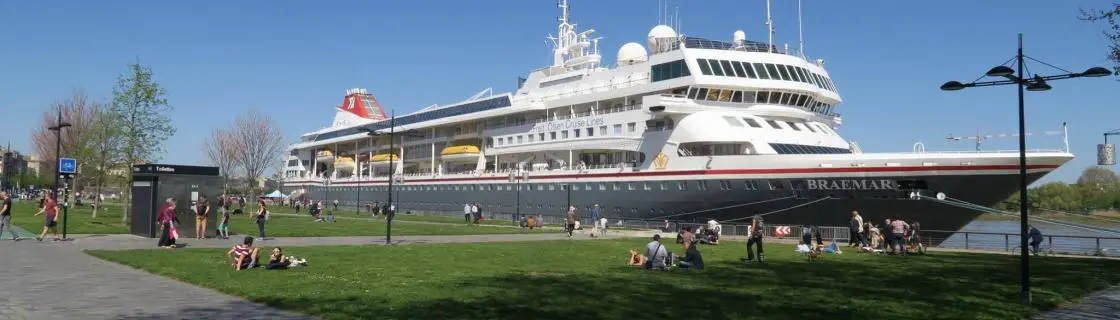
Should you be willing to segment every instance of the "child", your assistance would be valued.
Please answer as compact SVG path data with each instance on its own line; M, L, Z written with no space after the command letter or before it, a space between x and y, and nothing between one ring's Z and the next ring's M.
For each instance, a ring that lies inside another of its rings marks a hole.
M287 269L291 263L288 258L284 256L283 248L277 247L272 250L267 267L268 270Z
M222 217L219 224L217 229L219 237L223 239L229 239L229 234L228 230L229 226L230 213L228 209L223 208L222 213Z

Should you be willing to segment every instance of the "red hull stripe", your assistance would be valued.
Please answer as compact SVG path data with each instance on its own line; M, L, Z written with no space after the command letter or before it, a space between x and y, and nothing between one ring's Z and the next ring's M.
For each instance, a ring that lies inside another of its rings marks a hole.
M795 174L818 173L854 173L877 172L908 172L931 171L983 171L1006 170L1017 170L1019 165L976 165L972 166L935 166L881 167L789 168L765 169L729 169L707 170L669 171L653 171L562 175L540 176L531 176L529 180L545 180L583 178L611 178L634 177L663 176L682 176L752 174ZM409 183L422 182L443 182L508 180L509 176L494 176L492 177L473 177L434 179L407 179ZM340 185L364 183L381 184L387 184L387 181L340 181L331 183ZM1057 169L1059 165L1027 165L1028 170L1045 169ZM306 183L314 183L313 180Z

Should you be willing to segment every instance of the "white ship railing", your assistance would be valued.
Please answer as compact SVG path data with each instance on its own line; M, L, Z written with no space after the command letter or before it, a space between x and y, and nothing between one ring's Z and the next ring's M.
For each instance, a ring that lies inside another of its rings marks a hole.
M913 153L932 154L1007 154L1012 153L1016 154L1019 153L1019 150L963 150L959 151L917 151ZM1034 149L1030 150L1026 150L1026 153L1065 153L1065 150L1051 149Z
M614 113L636 110L641 109L641 104L633 104L615 108L616 107L603 108L593 113L589 112L583 112L570 115L559 116L555 118L550 117L503 124L490 124L486 125L486 130L494 129L498 129L517 126L529 125L560 120L573 119L592 116L599 116Z

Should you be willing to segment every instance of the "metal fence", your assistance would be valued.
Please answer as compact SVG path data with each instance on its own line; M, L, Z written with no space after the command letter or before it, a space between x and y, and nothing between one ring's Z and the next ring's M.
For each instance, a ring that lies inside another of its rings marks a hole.
M940 247L999 251L1019 253L1021 240L1018 233L1004 233L928 230L922 230L922 240L930 244L940 240ZM1102 256L1120 256L1120 238L1110 237L1069 235L1044 235L1040 250L1049 253Z

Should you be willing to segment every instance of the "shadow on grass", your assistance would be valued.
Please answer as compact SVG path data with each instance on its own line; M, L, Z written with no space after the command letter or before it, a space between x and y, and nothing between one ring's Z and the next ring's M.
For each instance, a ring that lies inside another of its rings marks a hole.
M690 318L709 319L931 319L1022 318L1064 302L1065 297L1082 295L1117 281L1115 274L1102 279L1094 260L1045 259L1038 262L1035 271L1035 304L1027 308L1018 304L1017 260L1006 257L955 256L934 257L884 257L879 270L865 270L866 265L847 261L781 261L746 266L732 261L719 261L705 270L649 271L620 266L599 275L574 276L557 273L516 273L441 284L447 290L486 293L485 297L468 299L444 298L416 301L403 305L392 305L388 297L346 296L323 299L311 297L273 295L249 298L273 306L331 318L366 319L620 319L647 318L674 319ZM924 259L923 263L898 264L894 259Z

